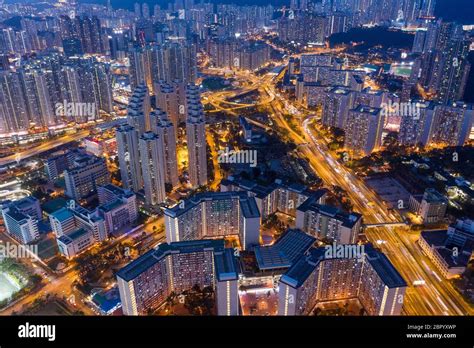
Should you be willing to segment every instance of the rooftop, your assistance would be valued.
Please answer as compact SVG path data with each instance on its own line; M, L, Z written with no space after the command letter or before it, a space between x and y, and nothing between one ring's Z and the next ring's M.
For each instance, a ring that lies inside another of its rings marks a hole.
M133 280L165 257L172 253L189 253L211 251L215 253L214 255L223 254L216 259L216 271L222 272L222 277L228 277L231 273L236 272L233 268L228 251L224 256L224 240L205 240L198 240L179 242L174 242L170 244L164 243L157 246L157 248L151 250L130 263L117 272L117 276L127 281ZM232 249L228 249L231 251L232 258L233 256Z
M380 108L372 107L365 105L358 105L357 107L351 110L352 111L356 112L361 113L369 114L374 116L379 114L381 111L381 109Z
M301 286L315 269L321 261L325 261L325 253L326 249L324 247L320 248L313 248L311 249L297 260L291 268L282 276L281 281L295 288ZM384 254L374 249L372 245L368 244L364 246L364 256L366 261L370 263L370 264L386 286L390 288L399 287L404 287L407 285L405 281Z
M263 270L283 268L289 268L293 263L297 259L309 249L314 243L316 239L300 230L296 229L288 229L272 246L259 246L255 247L255 254L259 269Z
M298 210L303 212L310 211L316 212L321 214L341 221L343 226L351 228L362 218L361 214L353 212L351 213L347 213L335 207L326 205L319 204L317 203L318 197L311 197L303 203L298 207Z
M213 201L233 199L238 199L240 202L240 206L243 211L245 217L259 217L260 215L259 211L254 198L248 196L246 192L240 191L231 191L227 192L209 192L199 193L186 200L170 208L164 208L164 214L173 218L181 215L205 201Z
M80 228L67 235L63 235L58 238L58 240L67 245L71 243L75 240L87 235L91 234L91 231L89 231L83 228Z
M65 221L71 218L73 218L73 214L71 210L69 208L65 207L62 208L56 211L51 214L54 218L61 222Z

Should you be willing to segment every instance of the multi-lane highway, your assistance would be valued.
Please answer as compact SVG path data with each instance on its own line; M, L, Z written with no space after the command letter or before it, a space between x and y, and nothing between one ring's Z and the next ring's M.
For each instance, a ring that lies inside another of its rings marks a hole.
M63 136L62 137L44 142L39 145L24 151L16 153L12 155L0 158L0 167L7 165L16 163L17 162L40 154L46 151L52 150L57 147L71 142L80 140L89 135L89 130L80 130L75 133Z
M379 227L365 231L368 240L381 249L388 257L407 282L409 286L404 301L403 313L409 315L472 315L474 310L454 288L450 282L439 277L433 264L425 257L416 243L416 237L405 229L393 227ZM332 156L325 143L324 139L310 129L309 124L311 117L305 119L301 126L302 136L295 132L287 123L283 116L285 107L281 99L276 99L272 107L275 122L281 127L287 129L290 137L296 144L303 144L298 148L304 156L309 159L312 167L327 186L337 185L346 190L355 210L363 214L365 223L394 222L398 220L393 214L388 212L382 200L359 178ZM426 285L418 286L412 285L418 280L424 281ZM276 93L273 86L268 86L269 93ZM291 103L287 100L285 104Z
M289 139L298 145L301 155L309 159L311 166L327 186L337 185L346 190L355 210L363 214L365 224L372 224L401 222L401 218L396 212L388 211L386 206L382 199L359 178L335 158L328 149L325 139L318 134L309 125L314 116L301 117L309 113L300 107L296 108L282 95L276 91L275 84L278 79L268 75L261 77L253 76L249 72L235 75L244 82L249 82L248 89L257 89L261 95L259 100L268 100L268 108L276 124L280 127L287 130ZM369 241L381 249L387 256L408 283L408 287L404 301L403 313L409 315L474 315L474 309L454 288L450 282L440 277L435 267L423 253L416 243L418 235L408 229L394 226L382 226L366 229L365 233ZM234 93L220 93L215 95L209 94L208 98L217 109L236 115L236 108L241 107L224 101ZM297 123L299 128L298 132L287 123L283 115L295 113L295 109L303 112ZM239 90L239 94L246 91L245 90Z

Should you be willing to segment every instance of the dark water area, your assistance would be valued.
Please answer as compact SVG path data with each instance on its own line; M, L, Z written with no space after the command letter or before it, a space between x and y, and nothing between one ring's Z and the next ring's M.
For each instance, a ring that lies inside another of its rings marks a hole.
M346 33L341 33L332 35L329 40L331 47L340 44L354 42L364 42L364 44L356 48L360 51L379 45L383 46L385 48L411 48L413 44L414 36L415 35L399 31L393 31L380 27L373 28L355 28Z

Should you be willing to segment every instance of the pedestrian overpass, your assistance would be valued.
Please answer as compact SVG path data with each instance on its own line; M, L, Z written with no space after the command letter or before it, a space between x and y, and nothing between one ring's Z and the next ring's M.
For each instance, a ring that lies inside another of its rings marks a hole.
M384 222L380 223L368 224L363 224L364 229L365 228L382 227L402 227L407 226L409 225L405 222Z

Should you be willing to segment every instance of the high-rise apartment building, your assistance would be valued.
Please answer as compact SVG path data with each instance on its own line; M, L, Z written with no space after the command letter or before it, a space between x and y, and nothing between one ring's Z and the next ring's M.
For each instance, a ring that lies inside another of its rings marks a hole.
M165 226L167 241L170 242L229 236L235 235L239 237L242 249L248 250L251 247L259 244L260 228L260 213L254 197L249 197L246 192L205 192L207 193L198 194L187 200L183 201L171 208L165 209Z
M157 107L166 113L173 124L176 132L179 124L185 122L186 94L186 85L179 81L171 82L160 81L156 83L154 88L156 97L156 103Z
M413 104L417 106L418 112L416 115L408 114L402 115L400 123L400 129L398 137L398 140L401 145L406 145L411 146L421 144L427 144L429 135L430 125L433 119L433 115L435 108L435 104L432 102L417 101Z
M231 176L221 181L221 192L240 191L246 191L250 197L254 197L256 201L262 219L266 219L270 215L274 213L279 212L295 217L297 213L297 208L302 205L305 201L309 199L318 204L324 204L326 198L327 190L323 189L312 191L303 185L297 184L287 184L278 179L273 183L269 185L261 185L256 182L243 179Z
M166 166L164 155L163 142L161 138L156 134L152 132L145 132L139 139L139 149L145 196L146 203L150 205L155 205L164 202L166 198L165 184Z
M151 126L151 131L157 134L162 144L164 163L165 182L175 188L179 184L178 169L176 146L176 135L175 126L169 119L167 115L164 111L158 109L150 112Z
M0 71L0 133L4 134L15 133L28 130L29 126L29 121L26 106L26 100L21 86L20 73L4 71Z
M296 227L321 240L333 241L339 244L350 244L355 243L362 228L362 215L355 213L346 213L332 206L318 204L315 197L310 197L302 204L297 208L296 217Z
M129 125L133 127L138 131L140 135L151 130L150 117L150 113L151 109L149 91L145 84L139 84L133 91L133 93L129 100L127 111L127 121Z
M208 287L213 289L218 315L239 315L238 282L238 268L233 249L225 248L223 240L196 240L183 242L164 243L146 253L123 268L117 274L117 281L124 315L145 315L159 308L171 293L179 295L197 285L202 289Z
M188 168L190 181L192 186L195 187L206 185L208 180L207 173L207 148L205 124L205 120L203 108L200 98L200 93L198 87L194 85L188 85L186 92L186 132L188 152Z
M345 147L359 154L368 155L380 147L381 143L383 126L383 116L380 108L375 108L363 105L360 105L349 111L345 129Z
M305 315L310 314L318 303L322 301L340 300L357 297L369 315L400 315L402 307L407 284L390 262L386 256L369 245L360 246L354 245L344 245L346 252L340 255L328 255L327 251L331 246L311 249L297 260L279 280L279 315Z
M352 103L353 95L349 89L341 87L335 87L328 91L324 97L322 121L323 125L330 127L336 127L342 129L345 127L349 111L352 107Z
M154 92L154 88L153 84L159 81L162 81L170 83L176 81L181 81L185 83L194 83L197 76L197 52L194 43L178 42L168 42L161 45L154 44L143 47L133 47L129 48L128 56L130 64L130 81L132 89L142 83L146 84L150 91Z
M143 180L140 161L139 148L139 136L137 130L128 124L117 127L116 132L117 148L122 185L127 189L131 189L136 192L137 192L143 188Z
M460 102L449 105L437 105L434 111L432 120L428 123L426 127L430 126L427 138L427 143L442 144L453 146L463 146L469 138L474 118L474 109L472 104L467 104Z

